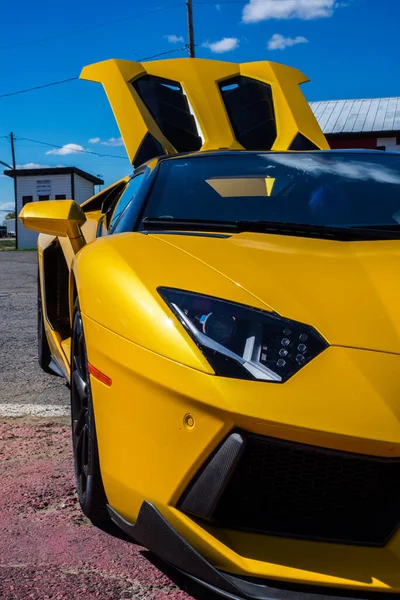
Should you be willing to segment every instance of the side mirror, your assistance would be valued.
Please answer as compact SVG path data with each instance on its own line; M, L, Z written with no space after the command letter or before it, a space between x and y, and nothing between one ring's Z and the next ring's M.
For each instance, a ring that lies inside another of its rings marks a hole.
M28 229L42 233L52 235L59 237L68 237L75 253L79 251L86 243L82 234L81 227L86 221L85 214L79 205L73 200L57 200L55 201L49 201L31 202L25 205L21 211L19 217L23 225Z

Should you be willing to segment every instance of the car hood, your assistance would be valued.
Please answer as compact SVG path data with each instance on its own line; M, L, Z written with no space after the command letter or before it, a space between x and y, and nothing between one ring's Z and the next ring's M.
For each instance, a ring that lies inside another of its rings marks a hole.
M330 344L395 353L400 353L400 241L367 241L347 242L254 233L242 233L229 236L178 234L157 235L158 239L168 246L178 249L194 259L193 268L199 261L225 277L252 296L254 305L274 311L283 316L312 325L321 333ZM182 287L185 287L185 274L182 272ZM211 287L206 293L214 294ZM247 302L252 303L251 296Z

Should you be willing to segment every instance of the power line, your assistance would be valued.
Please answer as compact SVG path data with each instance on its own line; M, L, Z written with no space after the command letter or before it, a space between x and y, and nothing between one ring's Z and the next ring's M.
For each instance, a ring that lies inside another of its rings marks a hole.
M186 51L188 50L188 46L186 43L183 47L176 48L150 56L140 59L136 62L144 62L160 56L167 55L176 52L182 51Z
M32 44L34 44L52 40L68 36L93 30L111 25L120 23L152 14L168 9L174 8L183 4L176 2L173 4L153 9L145 12L119 19L102 23L97 25L95 25L78 30L71 31L33 40L21 42L6 46L0 47L0 51L11 49Z
M80 153L90 154L102 157L107 157L116 158L124 160L127 160L126 157L116 155L99 153L94 151L82 149L77 149L73 152ZM64 148L64 146L61 146L50 143L32 139L24 137L17 137L16 139L17 141L22 140L28 141L36 143L55 148L60 149Z
M78 77L74 77L54 82L37 86L0 95L0 98L4 98L30 92L49 87L77 80L80 78ZM179 48L176 48L147 57L139 59L137 62L143 62L155 58L176 52L187 50L187 45Z
M72 77L74 78L70 78L37 86L4 94L0 95L0 98L8 97L41 89L61 84L79 79L79 77Z

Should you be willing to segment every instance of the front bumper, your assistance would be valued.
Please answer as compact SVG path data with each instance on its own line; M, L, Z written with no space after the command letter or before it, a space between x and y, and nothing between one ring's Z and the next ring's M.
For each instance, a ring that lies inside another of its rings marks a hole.
M283 581L287 585L306 585L358 590L371 598L375 592L400 593L400 531L396 532L383 547L370 547L287 538L220 527L193 518L178 508L180 499L203 465L232 431L239 430L262 436L339 451L391 459L400 457L400 356L348 348L330 347L287 382L282 385L224 379L196 371L142 348L107 330L84 315L84 326L90 362L114 380L110 388L93 379L92 386L102 474L109 504L129 522L136 522L144 501L151 502L180 536L216 570L240 578ZM187 415L194 417L195 427L187 427Z
M374 600L388 599L387 594L373 593L369 591L359 592L352 590L335 590L324 587L309 587L280 584L276 582L255 580L250 578L239 577L219 570L214 567L205 559L186 541L177 532L151 503L145 501L142 505L135 525L129 522L109 506L108 509L110 516L114 523L139 544L146 547L157 556L181 571L190 578L210 590L230 600Z

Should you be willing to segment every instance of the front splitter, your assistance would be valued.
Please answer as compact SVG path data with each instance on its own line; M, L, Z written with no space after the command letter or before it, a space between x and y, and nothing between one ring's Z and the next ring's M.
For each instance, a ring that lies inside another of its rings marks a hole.
M397 593L348 590L309 586L297 586L264 580L249 579L226 573L216 569L185 540L176 531L150 502L145 501L142 505L136 523L130 523L108 505L108 511L113 522L136 542L147 548L154 554L174 567L191 579L224 598L231 600L389 600L400 597Z

